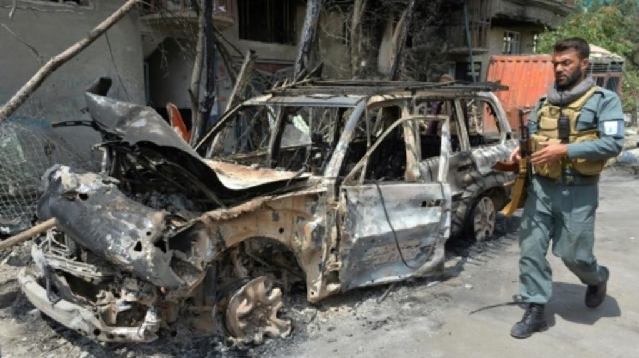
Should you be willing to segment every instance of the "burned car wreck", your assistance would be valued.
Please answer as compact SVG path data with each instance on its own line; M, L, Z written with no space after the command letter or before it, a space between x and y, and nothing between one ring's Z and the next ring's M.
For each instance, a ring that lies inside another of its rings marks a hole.
M181 318L200 329L259 344L265 337L286 336L291 330L291 321L281 317L282 292L297 284L305 285L308 302L316 302L341 291L440 273L444 263L444 242L453 235L468 235L482 241L493 233L496 211L506 204L513 176L491 170L496 161L506 159L516 144L502 108L488 85L474 86L403 83L317 82L282 87L231 108L193 149L152 109L107 98L105 82L94 87L85 94L92 121L86 123L102 133L104 158L101 173L84 172L64 166L53 166L43 177L37 213L39 221L55 218L58 225L33 242L33 264L21 271L19 282L28 299L40 310L68 328L102 341L148 342L156 339L161 328L169 330Z

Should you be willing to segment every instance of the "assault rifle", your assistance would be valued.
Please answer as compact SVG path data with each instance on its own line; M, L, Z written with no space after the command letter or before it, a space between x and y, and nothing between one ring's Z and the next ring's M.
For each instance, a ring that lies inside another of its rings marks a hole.
M495 170L507 172L514 172L518 173L517 177L515 181L510 201L502 210L502 213L507 216L511 216L517 209L524 206L526 199L526 189L529 183L529 179L530 167L529 158L531 146L530 143L530 135L528 127L524 123L524 110L520 109L518 113L520 126L520 136L519 145L520 157L519 164L513 161L498 161L493 167Z

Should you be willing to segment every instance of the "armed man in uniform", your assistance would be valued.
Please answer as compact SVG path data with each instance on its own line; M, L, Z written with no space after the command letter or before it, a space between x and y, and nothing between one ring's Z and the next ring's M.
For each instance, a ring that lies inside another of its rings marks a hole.
M537 332L548 329L543 309L551 296L552 285L551 268L545 257L552 241L552 254L561 258L566 266L586 285L585 306L592 308L598 307L604 300L610 272L605 266L599 265L593 253L594 239L595 214L598 204L598 180L607 159L617 156L623 147L624 124L621 101L615 93L598 87L592 78L586 76L589 63L590 48L587 42L580 38L568 38L555 44L552 59L556 81L545 97L541 98L529 118L532 154L529 159L534 169L523 214L520 231L520 293L522 301L529 304L522 319L512 327L511 335L516 338L526 338ZM511 160L519 161L519 148L511 153Z

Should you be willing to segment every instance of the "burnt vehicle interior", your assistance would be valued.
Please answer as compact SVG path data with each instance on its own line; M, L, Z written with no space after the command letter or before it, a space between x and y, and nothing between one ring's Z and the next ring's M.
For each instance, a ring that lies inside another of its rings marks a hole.
M330 107L312 106L298 107L291 105L265 104L242 107L224 123L213 141L209 155L212 159L246 165L256 165L263 167L295 172L299 171L322 175L343 130L345 124L353 111L352 107ZM463 139L457 128L462 120L468 135L470 149L501 142L498 123L492 104L482 98L463 98L459 100L461 113L457 110L453 98L420 98L414 114L435 115L446 115L451 117L451 139L452 153L461 152ZM402 116L402 106L392 103L376 104L375 108L368 109L360 120L348 146L344 162L339 174L342 178L347 175L384 130ZM403 177L406 163L405 155L406 145L401 128L396 128L394 133L384 138L378 150L373 153L372 163L384 163L389 165L372 165L367 168L366 178L372 180L390 180ZM421 158L436 160L440 156L441 140L441 122L434 121L421 127L420 134Z
M340 131L348 117L348 107L333 107L307 106L303 107L289 106L264 105L264 106L244 106L230 117L213 140L211 158L246 165L258 165L262 167L296 172L303 171L318 174L322 173L336 143L339 138Z

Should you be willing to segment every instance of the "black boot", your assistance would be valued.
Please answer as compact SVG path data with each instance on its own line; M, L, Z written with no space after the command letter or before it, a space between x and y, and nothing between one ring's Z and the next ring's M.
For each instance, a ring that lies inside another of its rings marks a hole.
M600 267L605 273L605 279L600 283L596 285L588 285L585 298L585 305L590 308L595 308L599 306L604 300L606 296L607 288L607 282L610 275L609 271L606 267L602 266Z
M526 310L521 321L517 322L511 329L511 336L522 339L530 337L534 333L544 331L548 328L544 313L544 305L531 303Z

